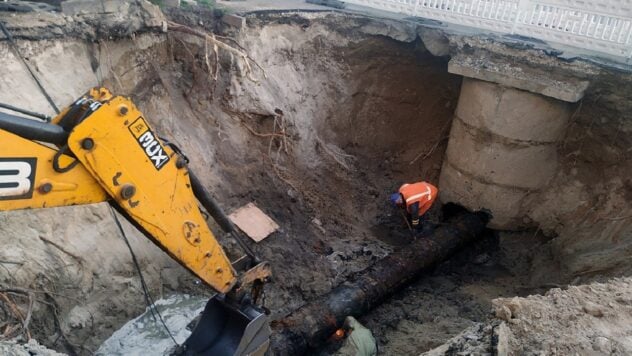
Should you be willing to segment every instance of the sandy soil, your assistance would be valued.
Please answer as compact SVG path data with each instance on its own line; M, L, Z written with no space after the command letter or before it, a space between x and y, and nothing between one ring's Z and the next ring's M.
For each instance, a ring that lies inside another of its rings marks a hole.
M443 345L422 355L426 356L474 354L519 355L629 355L632 351L630 315L631 317L632 285L630 278L617 278L604 283L598 283L562 288L554 288L542 295L533 295L526 297L500 298L493 300L494 318L486 323L477 323Z
M516 354L540 353L551 354L604 354L629 355L632 350L632 280L628 278L611 280L607 283L597 283L579 286L571 286L566 289L553 288L543 296L530 296L526 298L503 298L494 300L493 305L496 317L506 321L509 327L508 338L509 352Z

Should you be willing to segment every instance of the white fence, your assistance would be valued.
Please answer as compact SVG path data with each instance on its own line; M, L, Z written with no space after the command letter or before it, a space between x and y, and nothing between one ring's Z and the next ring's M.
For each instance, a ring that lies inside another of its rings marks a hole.
M590 50L628 59L632 58L632 0L501 0L342 0L345 2L408 15L421 17L483 29L535 38Z

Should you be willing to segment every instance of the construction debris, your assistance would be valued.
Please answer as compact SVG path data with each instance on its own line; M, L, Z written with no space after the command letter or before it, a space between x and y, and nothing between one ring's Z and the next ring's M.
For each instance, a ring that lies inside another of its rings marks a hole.
M253 240L256 242L260 242L278 229L280 227L274 221L254 204L252 202L240 208L239 208L229 215L230 220L236 225Z

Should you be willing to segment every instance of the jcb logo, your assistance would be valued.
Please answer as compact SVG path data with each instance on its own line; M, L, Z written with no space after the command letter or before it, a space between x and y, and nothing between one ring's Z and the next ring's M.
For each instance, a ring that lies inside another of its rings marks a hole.
M0 158L0 200L7 200L28 199L32 197L35 176L36 158Z
M145 153L158 171L170 160L164 149L142 117L140 117L130 125L129 129L136 139Z

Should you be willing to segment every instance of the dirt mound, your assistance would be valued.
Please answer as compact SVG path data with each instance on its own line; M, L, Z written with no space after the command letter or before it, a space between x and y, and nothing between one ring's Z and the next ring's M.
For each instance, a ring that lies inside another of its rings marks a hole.
M557 288L552 289L543 296L536 295L525 298L501 298L493 301L493 306L496 317L506 321L509 328L508 339L508 352L512 354L581 354L605 354L628 355L632 353L632 291L632 278L622 278L603 283L597 283L579 286L571 286L564 290Z
M586 355L628 355L632 353L632 342L630 338L632 331L632 279L628 278L612 279L608 282L577 286L571 286L566 289L555 288L543 295L534 295L526 297L500 298L493 301L493 309L496 318L488 323L475 325L469 328L445 344L424 354L425 356L473 354L528 355L556 354L565 355L575 354Z

